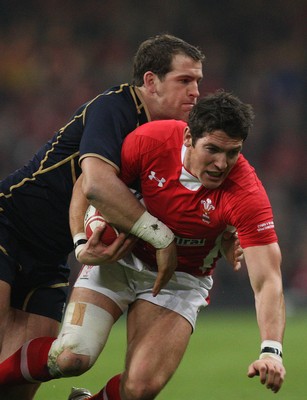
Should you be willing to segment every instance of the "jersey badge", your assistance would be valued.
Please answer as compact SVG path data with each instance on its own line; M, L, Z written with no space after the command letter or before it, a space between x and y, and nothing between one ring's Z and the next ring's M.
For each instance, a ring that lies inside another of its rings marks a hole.
M215 210L215 206L212 204L212 200L209 198L205 199L207 200L201 200L201 203L203 207L202 221L208 224L211 224L210 213Z
M151 171L149 176L147 177L151 180L154 180L158 182L158 187L163 187L163 184L167 181L162 177L160 180L157 176L156 178L156 173L153 171Z

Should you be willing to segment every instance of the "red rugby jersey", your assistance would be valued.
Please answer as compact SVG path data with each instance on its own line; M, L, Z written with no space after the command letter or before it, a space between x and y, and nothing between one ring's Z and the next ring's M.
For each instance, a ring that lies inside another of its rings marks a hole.
M242 248L276 242L277 238L274 228L272 209L267 195L253 168L241 154L237 162L224 182L219 188L212 190L207 189L192 175L183 167L183 159L186 148L183 144L183 133L186 123L181 121L170 120L151 122L143 125L126 137L122 149L122 164L121 177L128 185L140 177L142 194L148 211L166 224L175 233L178 253L178 271L183 271L196 275L211 274L217 260L220 256L220 243L222 234L227 227L236 227ZM147 243L139 241L134 252L139 258L151 266L155 266L155 250Z

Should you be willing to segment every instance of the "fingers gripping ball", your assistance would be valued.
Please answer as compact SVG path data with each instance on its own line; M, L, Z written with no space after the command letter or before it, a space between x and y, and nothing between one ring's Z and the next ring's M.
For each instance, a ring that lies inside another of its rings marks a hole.
M101 236L101 240L103 244L108 245L112 244L117 237L118 237L119 233L116 228L107 222L101 214L94 206L90 205L87 210L85 215L84 222L84 226L86 235L88 239L92 236L94 229L99 226L103 223L105 223L106 227Z

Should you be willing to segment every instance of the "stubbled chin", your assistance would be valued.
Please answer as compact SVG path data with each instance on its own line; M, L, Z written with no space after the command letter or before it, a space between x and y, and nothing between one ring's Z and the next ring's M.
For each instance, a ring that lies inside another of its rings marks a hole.
M202 182L203 186L204 186L208 189L215 189L219 187L223 182L223 180L222 179L216 180L212 181L214 180L204 179Z
M190 110L188 111L186 111L181 114L181 119L186 122L188 121Z

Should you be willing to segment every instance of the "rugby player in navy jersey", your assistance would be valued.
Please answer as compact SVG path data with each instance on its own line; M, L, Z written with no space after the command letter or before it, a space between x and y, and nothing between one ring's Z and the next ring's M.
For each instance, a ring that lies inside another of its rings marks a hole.
M101 263L118 259L129 247L131 243L123 234L108 248L97 247L95 241L101 232L97 232L86 245L79 229L71 236L69 224L69 207L74 185L78 182L89 200L98 208L124 198L126 209L126 219L122 219L121 226L125 232L130 230L134 216L143 214L143 210L128 189L119 179L116 172L120 167L120 155L122 142L127 134L140 125L151 120L172 118L186 120L199 95L198 86L202 76L203 53L196 47L174 36L162 34L143 42L137 51L134 61L133 84L124 84L110 89L80 107L65 126L58 131L34 156L29 163L2 180L0 184L0 342L1 348L0 361L4 360L25 342L38 336L57 336L66 299L69 273L67 258L75 246L79 261ZM154 289L155 293L165 284L176 266L176 249L171 237L157 250L160 272ZM35 382L22 388L0 386L0 398L29 400L33 398L39 384ZM78 181L79 175L84 176L83 180ZM109 199L111 191L115 194Z

